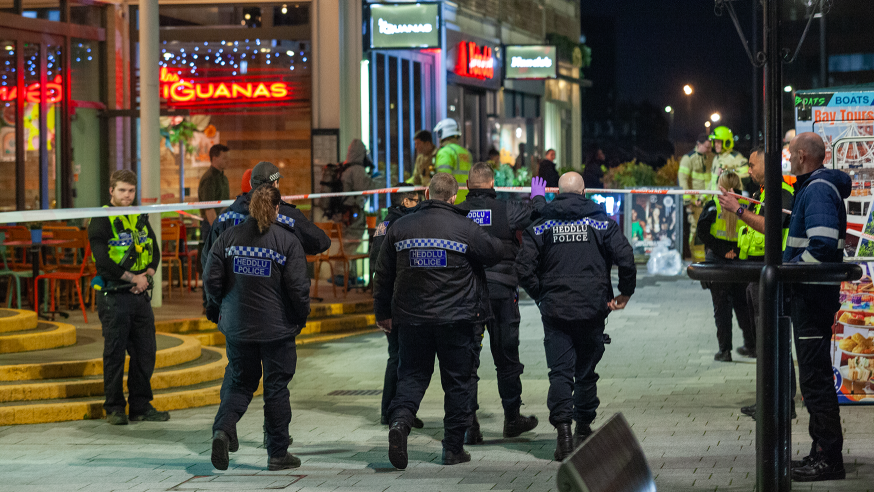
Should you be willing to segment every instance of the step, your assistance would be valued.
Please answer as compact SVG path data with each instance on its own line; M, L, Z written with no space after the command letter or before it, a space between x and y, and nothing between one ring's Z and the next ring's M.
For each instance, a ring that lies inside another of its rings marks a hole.
M76 344L69 347L35 352L8 354L0 354L0 381L20 381L57 379L102 375L102 365L103 341L100 329L80 329ZM194 360L201 356L201 343L194 338L171 334L157 334L156 368L170 367ZM127 370L129 356L125 362ZM42 362L33 364L34 359Z
M0 403L0 426L82 420L103 418L105 414L103 407L104 400L92 398L71 399L31 402ZM158 410L167 411L214 405L220 402L221 382L207 382L188 386L169 389L155 390L152 405ZM259 395L264 391L260 385L255 394ZM145 425L160 425L160 423L146 423ZM138 422L131 425L140 425Z
M26 310L4 309L0 309L0 333L23 331L33 329L37 327L37 317L36 312Z
M70 324L57 322L39 321L36 327L22 331L7 332L0 336L0 354L27 352L70 346L76 344L76 328Z
M27 401L103 396L103 383L102 374L72 379L65 379L31 382L0 383L0 402ZM201 356L197 359L182 364L156 370L151 379L151 385L153 390L194 385L223 378L225 368L227 361L224 350L219 348L203 347Z
M368 327L374 326L376 322L374 314L355 314L336 316L307 322L306 327L302 330L301 335L309 335L353 332L362 330ZM179 334L196 338L203 346L213 346L224 345L226 342L224 334L214 328L212 331L199 331L183 332Z
M348 302L348 303L311 304L311 311L308 318L311 322L326 317L373 312L373 301ZM164 333L182 333L193 336L198 332L210 332L217 329L216 324L203 317L198 318L180 319L156 322L156 331ZM202 340L211 341L211 337L206 337ZM219 344L224 344L223 338Z

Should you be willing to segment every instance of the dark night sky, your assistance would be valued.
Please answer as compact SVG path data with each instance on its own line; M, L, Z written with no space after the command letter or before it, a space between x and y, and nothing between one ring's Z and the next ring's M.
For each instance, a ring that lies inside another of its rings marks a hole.
M581 0L581 15L608 16L616 18L617 42L617 100L638 102L647 100L660 107L670 105L676 108L676 122L680 128L689 123L686 98L682 91L683 85L688 83L696 89L691 102L694 125L702 125L712 112L717 111L723 115L723 122L739 132L750 132L752 69L728 13L716 17L713 0L672 0L663 2L648 0ZM735 3L739 18L749 37L752 1ZM598 52L592 52L593 64L597 62Z

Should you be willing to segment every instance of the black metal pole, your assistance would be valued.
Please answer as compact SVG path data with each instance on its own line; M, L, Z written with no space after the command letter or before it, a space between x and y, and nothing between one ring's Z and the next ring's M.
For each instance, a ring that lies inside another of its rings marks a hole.
M752 145L754 149L759 143L759 133L761 117L759 108L762 96L760 88L762 74L760 68L754 65L752 76L752 134ZM751 50L754 56L759 52L757 29L759 25L758 11L760 0L752 0L752 18L751 41Z
M758 341L757 388L757 487L760 492L787 492L791 490L790 464L789 374L788 357L790 351L787 324L782 331L779 315L782 302L778 268L782 261L782 220L781 202L782 100L781 86L782 70L780 36L781 0L765 0L763 16L764 24L763 46L766 57L763 86L765 126L765 196L770 206L765 206L765 265L760 282L761 320Z
M827 45L826 42L826 18L824 8L825 4L825 0L821 0L820 15L820 82L819 87L823 88L828 87Z

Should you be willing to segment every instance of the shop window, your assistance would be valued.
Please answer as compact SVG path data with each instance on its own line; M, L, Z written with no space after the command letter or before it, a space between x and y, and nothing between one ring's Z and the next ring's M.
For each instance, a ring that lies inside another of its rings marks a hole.
M72 197L74 207L95 207L101 205L106 192L101 185L101 151L104 147L106 138L101 128L104 123L100 117L100 105L101 99L100 95L101 79L104 72L98 53L100 42L73 38L71 42L71 90L74 103L71 116L70 127L72 153L71 160Z
M278 26L295 26L306 25L310 23L309 14L309 9L299 3L290 3L273 7L273 25Z
M16 135L17 107L16 100L12 95L12 91L16 89L16 44L14 40L2 39L0 43L0 99L2 107L2 119L0 119L0 189L4 190L0 195L0 211L16 210Z

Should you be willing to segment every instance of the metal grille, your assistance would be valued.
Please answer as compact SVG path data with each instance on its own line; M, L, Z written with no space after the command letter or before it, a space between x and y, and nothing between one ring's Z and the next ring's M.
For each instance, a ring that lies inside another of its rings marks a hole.
M327 396L373 396L382 394L382 390L335 390L328 393Z

